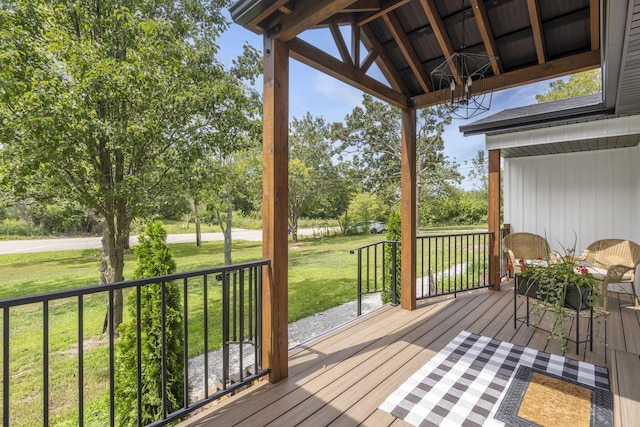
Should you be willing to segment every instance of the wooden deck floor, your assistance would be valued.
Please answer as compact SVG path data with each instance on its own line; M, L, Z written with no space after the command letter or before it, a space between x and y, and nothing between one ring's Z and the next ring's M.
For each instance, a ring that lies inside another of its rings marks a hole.
M548 341L547 334L522 324L515 328L513 322L513 292L511 286L504 286L502 291L481 290L438 301L428 302L413 312L404 311L397 307L385 307L340 329L290 351L289 377L275 385L265 381L219 403L215 403L182 424L184 426L231 425L256 426L330 425L335 426L405 426L404 422L377 408L395 389L429 360L462 330L561 355L561 345L555 341ZM580 356L575 356L575 346L570 343L566 356L609 367L614 391L614 413L617 425L631 426L640 424L640 372L630 370L640 368L640 311L634 310L629 296L613 294L609 301L610 314L606 321L595 322L596 335L593 352L580 349ZM608 349L605 353L605 328ZM519 310L524 313L520 297ZM611 368L612 359L617 364Z

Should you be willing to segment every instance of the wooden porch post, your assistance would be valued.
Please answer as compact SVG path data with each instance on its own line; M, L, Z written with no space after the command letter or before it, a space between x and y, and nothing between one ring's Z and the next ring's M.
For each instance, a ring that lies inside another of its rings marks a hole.
M288 205L288 119L289 49L285 43L265 36L264 57L263 155L263 259L271 259L271 265L263 272L262 308L263 332L262 343L262 365L271 369L269 381L274 383L288 377Z
M416 110L412 108L403 108L402 114L401 171L401 292L401 308L407 310L414 310L416 306L416 221L417 217L416 208L417 199L416 188Z
M488 231L493 234L490 247L490 254L489 283L493 285L491 289L496 291L500 291L500 250L501 246L500 241L500 149L489 150L488 185Z

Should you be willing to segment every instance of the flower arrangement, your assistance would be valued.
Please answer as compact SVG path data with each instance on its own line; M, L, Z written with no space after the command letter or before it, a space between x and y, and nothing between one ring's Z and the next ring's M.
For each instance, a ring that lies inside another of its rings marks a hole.
M541 259L533 260L518 260L521 272L517 281L519 293L534 297L536 301L532 314L541 313L542 309L553 312L555 317L555 321L551 331L551 337L561 341L563 350L565 351L569 337L569 325L570 309L575 311L593 307L597 302L598 282L589 272L587 268L576 261L573 249L565 250L564 256L556 253L548 255L549 262Z

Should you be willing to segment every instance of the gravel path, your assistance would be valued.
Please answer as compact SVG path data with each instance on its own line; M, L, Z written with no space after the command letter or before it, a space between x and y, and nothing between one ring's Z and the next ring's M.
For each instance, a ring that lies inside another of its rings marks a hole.
M293 348L357 318L357 301L355 300L289 324L289 346ZM189 378L191 386L191 395L195 398L204 394L204 356L200 355L189 359ZM209 388L214 390L216 382L222 375L222 351L218 350L208 353L209 367ZM374 294L363 297L362 308L363 315L382 306L380 294ZM239 355L237 350L230 349L230 372L238 372L239 360ZM249 367L253 362L253 346L245 345L244 358L244 365Z

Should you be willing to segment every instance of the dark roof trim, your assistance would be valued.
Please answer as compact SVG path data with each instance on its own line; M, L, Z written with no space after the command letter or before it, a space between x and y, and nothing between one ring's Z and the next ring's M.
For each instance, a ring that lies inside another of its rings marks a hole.
M267 9L273 2L272 0L237 0L229 9L233 21L240 25L245 26Z
M503 111L465 126L460 126L460 131L466 136L482 134L493 134L519 130L531 129L572 122L583 119L608 116L613 114L613 109L607 110L604 105L601 94L595 94L570 99L509 109Z

